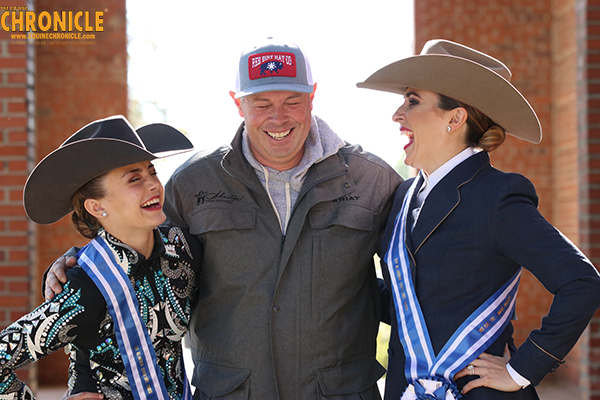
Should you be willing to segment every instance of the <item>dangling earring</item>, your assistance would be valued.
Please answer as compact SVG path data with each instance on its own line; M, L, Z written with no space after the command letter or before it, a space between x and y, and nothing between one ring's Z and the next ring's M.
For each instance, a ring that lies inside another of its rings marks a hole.
M447 126L447 130L449 133L452 129L451 126Z
M101 215L103 217L107 217L107 212L105 211L103 211Z

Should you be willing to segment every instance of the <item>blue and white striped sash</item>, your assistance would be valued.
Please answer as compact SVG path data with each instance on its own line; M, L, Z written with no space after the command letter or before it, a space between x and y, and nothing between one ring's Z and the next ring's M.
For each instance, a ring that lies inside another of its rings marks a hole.
M453 378L456 373L465 367L487 349L499 336L510 321L514 308L521 273L521 269L503 286L467 318L448 341L436 357L435 355L428 331L412 280L409 260L405 244L408 211L418 180L415 179L404 199L402 208L396 219L393 233L385 258L390 275L400 338L406 357L405 372L408 383L414 382L421 378L433 377L437 380L442 380L455 389Z
M103 237L98 236L79 252L79 264L92 279L103 295L114 323L116 337L133 395L137 400L168 400L169 396L162 374L158 365L156 355L146 327L141 318L139 311L139 305L134 291L129 279L123 270L116 262L110 247ZM187 380L185 378L184 399L192 399ZM183 358L181 360L183 369Z

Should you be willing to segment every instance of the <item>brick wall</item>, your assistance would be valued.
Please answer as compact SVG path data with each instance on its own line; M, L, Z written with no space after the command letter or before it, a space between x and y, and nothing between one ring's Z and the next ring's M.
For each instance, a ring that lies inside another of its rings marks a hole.
M33 111L32 83L33 73L31 69L33 57L33 49L25 43L15 45L8 34L0 29L0 328L5 327L30 310L32 304L31 287L31 278L33 274L32 263L34 256L30 251L30 245L33 238L32 226L28 221L22 206L22 192L29 171L32 165L31 146L33 127L32 111ZM18 372L21 379L34 380L36 368L27 368ZM20 6L28 6L27 1L14 1L9 5Z
M513 73L512 83L525 95L536 111L543 127L543 140L541 145L533 145L509 136L504 144L490 155L493 165L503 171L518 172L532 180L540 198L540 212L549 220L553 219L552 196L552 153L551 96L551 32L550 0L532 0L493 2L485 0L415 0L415 49L419 52L427 40L437 38L452 40L485 52L503 61ZM539 326L540 316L547 312L551 297L530 273L523 274L517 307L519 320L515 325L515 340L522 344L529 332Z

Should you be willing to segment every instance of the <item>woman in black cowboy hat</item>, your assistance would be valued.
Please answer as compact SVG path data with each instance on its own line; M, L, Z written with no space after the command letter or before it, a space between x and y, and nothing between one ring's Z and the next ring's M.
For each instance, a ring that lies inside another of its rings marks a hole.
M392 116L407 139L405 163L419 170L418 177L406 181L399 187L384 239L384 279L394 301L391 305L392 330L385 395L386 399L515 399L538 399L534 386L559 365L576 342L600 304L600 277L588 259L537 212L538 199L531 181L520 175L505 173L492 168L488 154L502 144L507 133L535 144L541 141L541 128L533 108L510 82L510 71L500 61L463 45L443 40L433 40L426 44L421 54L398 61L379 70L356 86L402 94L405 102ZM538 329L531 332L527 340L517 350L512 337L512 319L521 266L531 271L554 296L552 307Z
M70 347L69 394L81 399L175 399L190 398L181 353L181 339L186 332L197 286L199 245L179 228L156 228L166 220L163 211L163 189L150 160L191 150L193 146L182 133L165 124L153 124L134 130L125 118L116 116L93 122L81 129L40 162L30 175L24 190L24 204L27 214L34 222L45 224L54 222L71 212L73 225L80 234L93 240L79 252L79 268L68 270L69 279L62 292L13 324L0 333L0 392L2 398L21 399L34 397L28 387L20 382L13 371L65 346Z

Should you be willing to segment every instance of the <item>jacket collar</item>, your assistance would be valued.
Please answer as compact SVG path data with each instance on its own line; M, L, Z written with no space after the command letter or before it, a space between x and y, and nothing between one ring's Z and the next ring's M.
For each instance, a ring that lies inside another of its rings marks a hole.
M311 118L311 124L308 136L305 141L303 157L298 165L287 171L282 171L287 173L288 181L294 191L300 192L304 180L309 169L314 165L337 153L345 144L333 130L321 119L313 115ZM246 159L255 170L257 174L264 183L265 170L270 170L273 175L274 170L259 163L252 152L250 145L247 131L243 128L242 133L242 145L243 153Z
M459 164L442 179L430 192L420 212L419 220L411 234L409 229L410 240L407 240L407 244L413 253L416 254L423 244L440 225L460 203L460 188L464 185L469 183L477 174L483 168L490 163L488 152L482 151Z
M148 259L134 249L106 231L102 230L97 234L102 236L114 251L115 259L128 276L133 276L146 261L156 259L164 254L165 254L165 244L163 243L162 236L158 228L154 228L153 232L154 240L154 246L151 254ZM161 264L149 263L148 268L155 269Z
M243 146L243 132L246 124L242 123L238 129L231 143L231 147L223 157L221 163L223 168L231 175L239 179L251 189L266 196L264 189L254 169L244 155ZM348 167L343 157L338 151L318 162L311 165L308 171L298 199L311 187L321 181L342 175L347 174ZM336 193L331 195L338 195L334 199L349 193L350 185L353 191L353 183L344 186L339 195Z
M243 132L245 128L245 125L242 121L231 143L231 147L224 155L221 161L221 164L224 170L241 181L252 190L262 195L266 195L262 185L257 176L254 169L246 159L243 152Z

